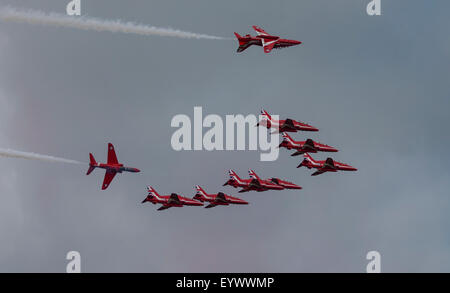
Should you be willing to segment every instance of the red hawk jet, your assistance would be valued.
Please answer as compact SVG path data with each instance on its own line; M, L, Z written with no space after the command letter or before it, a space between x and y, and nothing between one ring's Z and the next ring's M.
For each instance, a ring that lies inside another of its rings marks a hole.
M236 204L245 205L249 203L241 199L224 194L224 193L220 192L216 194L208 194L198 185L196 185L196 188L197 192L193 198L202 202L209 202L209 204L204 208L211 208L216 206L221 205L227 206L231 204Z
M357 171L357 169L349 165L335 161L332 158L328 158L324 161L316 161L307 153L304 154L304 159L297 168L299 168L303 166L307 167L308 169L315 168L318 170L311 175L314 176L319 175L325 172L349 171Z
M250 179L241 179L233 170L229 170L230 179L226 182L223 186L229 185L238 188L243 188L238 192L241 193L251 191L253 190L259 192L270 190L283 190L285 187L282 186L269 181L260 179L254 172L253 170L249 170Z
M171 207L195 206L203 206L203 203L199 201L181 196L173 192L171 195L160 195L150 186L148 186L148 194L146 198L141 203L150 202L154 204L158 203L163 205L157 209L159 211L167 209Z
M284 140L280 143L279 147L283 147L289 150L294 149L297 151L290 156L297 156L305 153L330 152L338 152L338 150L330 146L317 142L313 141L312 139L308 139L305 141L296 141L291 138L287 133L283 132L282 136Z
M273 177L268 179L262 180L264 181L278 185L286 189L302 189L302 187L295 184L278 178ZM256 179L261 181L260 177L252 170L249 170L249 174L251 178Z
M274 128L276 129L274 133L279 132L286 132L309 131L319 131L319 129L305 123L290 119L281 120L277 120L273 119L269 113L263 109L260 114L264 117L256 126L263 126L269 129Z
M283 39L277 36L270 35L262 29L254 25L253 28L256 32L257 35L254 37L248 34L242 37L238 33L234 33L239 42L239 46L237 50L238 53L242 52L252 45L262 46L265 53L269 53L273 48L278 49L298 45L302 43L302 42L294 40Z
M106 190L117 173L127 172L131 172L136 173L141 171L136 168L128 167L124 167L123 164L118 163L117 157L115 152L114 147L110 142L108 145L108 155L106 164L101 163L97 163L92 153L89 154L90 160L89 168L86 175L88 175L96 168L106 169L104 180L102 186L102 190Z

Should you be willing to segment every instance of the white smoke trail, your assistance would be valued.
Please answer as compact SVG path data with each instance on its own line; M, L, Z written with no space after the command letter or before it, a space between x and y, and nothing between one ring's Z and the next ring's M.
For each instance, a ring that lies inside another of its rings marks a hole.
M0 149L0 157L17 158L28 159L33 160L37 160L49 162L69 163L72 164L85 164L83 163L78 161L67 159L50 156L33 153L17 151L8 149Z
M10 7L0 8L0 19L6 21L32 24L47 25L80 29L84 30L103 31L134 34L147 36L150 35L154 35L183 38L206 39L216 40L227 39L225 38L177 30L169 28L163 28L138 24L130 22L123 22L119 20L104 20L96 18L80 17L73 17L56 13L47 13L35 10L20 10Z

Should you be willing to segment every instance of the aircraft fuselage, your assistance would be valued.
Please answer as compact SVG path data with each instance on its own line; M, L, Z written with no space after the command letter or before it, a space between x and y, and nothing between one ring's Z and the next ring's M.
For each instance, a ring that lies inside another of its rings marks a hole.
M123 166L122 164L106 164L100 163L96 165L92 165L92 163L90 166L107 170L108 171L117 172L115 173L129 172L136 173L140 172L140 170L136 168Z

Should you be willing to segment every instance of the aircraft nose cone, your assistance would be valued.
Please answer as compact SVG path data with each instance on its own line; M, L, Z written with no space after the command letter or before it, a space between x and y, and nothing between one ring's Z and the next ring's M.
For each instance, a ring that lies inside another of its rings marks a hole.
M135 171L136 172L138 173L142 171L141 170L136 168Z

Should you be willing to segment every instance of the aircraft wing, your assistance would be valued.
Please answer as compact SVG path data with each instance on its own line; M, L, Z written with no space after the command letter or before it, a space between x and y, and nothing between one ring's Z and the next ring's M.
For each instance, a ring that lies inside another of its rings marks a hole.
M256 31L257 35L261 37L261 39L263 47L265 53L269 53L274 47L279 38L280 37L272 36L259 27L257 26L253 26L253 29Z
M304 144L302 148L305 151L316 151L315 144L314 146L314 141L311 139L307 139Z
M115 152L114 147L110 142L108 145L108 152L107 163L110 164L118 164L118 160Z
M255 31L256 31L257 35L262 36L271 36L261 28L257 26L252 26Z
M294 130L296 130L296 128L292 119L286 119L282 126L282 128L288 128Z
M162 205L161 207L157 209L159 211L167 209L171 207L172 206L166 205Z
M274 47L274 46L278 39L272 40L270 40L262 39L263 47L265 53L270 53Z
M216 197L215 200L217 202L228 203L228 201L227 201L225 196L224 193L220 192L219 192Z
M170 203L181 204L180 200L177 194L173 193L172 193L169 198L168 201L169 205Z
M204 208L211 208L216 206L218 205L212 203L208 205Z
M103 190L107 189L110 184L114 178L116 174L116 172L114 171L106 171L105 173L104 182L103 180L102 190Z
M303 150L298 150L292 154L291 155L291 156L295 156L302 155L306 152Z
M315 172L310 176L316 176L321 174L325 172L326 171L320 170L319 170Z
M324 167L326 167L334 169L335 167L334 160L331 158L327 158L324 164Z
M238 192L238 193L242 193L251 191L252 189L248 187L247 187L245 188L244 188L239 191Z
M266 188L270 188L276 186L278 187L277 184L276 184L269 182L264 181L260 183L262 184L261 185Z
M257 188L261 187L261 182L258 180L257 179L253 179L248 186L248 188L252 187L256 187Z

